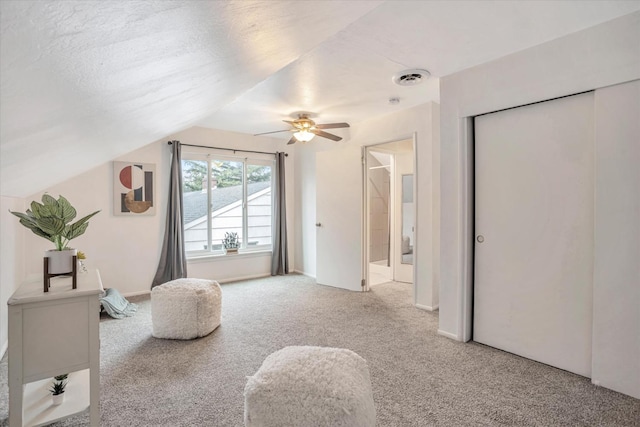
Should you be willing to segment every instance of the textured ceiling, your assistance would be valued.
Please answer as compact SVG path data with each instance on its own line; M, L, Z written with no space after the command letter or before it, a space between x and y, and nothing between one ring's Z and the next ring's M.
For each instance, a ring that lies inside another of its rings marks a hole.
M172 133L196 125L252 133L282 129L281 120L298 111L310 111L318 122L354 121L438 99L438 77L464 69L640 9L640 2L580 1L487 2L323 1L51 1L0 1L0 195L26 196ZM429 69L434 77L418 87L405 88L392 85L390 76L403 69L416 67ZM392 96L400 97L400 104L393 106L386 101Z

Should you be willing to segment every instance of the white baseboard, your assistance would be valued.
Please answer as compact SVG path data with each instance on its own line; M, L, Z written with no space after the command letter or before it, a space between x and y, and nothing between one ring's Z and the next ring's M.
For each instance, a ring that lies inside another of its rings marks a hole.
M230 278L220 279L215 279L221 284L238 281L247 280L265 277L269 277L271 274L262 273L260 274L234 277ZM122 296L126 297L130 297L143 295L147 295L151 293L151 290L146 290L144 291L137 291L133 292L123 293Z
M300 270L293 270L294 273L298 273L299 274L304 275L311 278L316 279L316 276L314 275L312 275Z
M122 296L127 297L131 297L135 296L144 295L150 294L151 291L150 290L146 290L144 291L139 291L122 294Z
M429 312L435 311L439 309L439 305L435 305L434 307L418 304L415 304L416 308L418 308L427 311L431 311Z
M240 276L231 278L219 279L214 279L221 283L221 284L239 281L267 277L271 277L270 273L262 273L260 274L250 275L244 276Z
M457 341L463 341L456 335L451 333L438 329L437 334Z
M8 340L4 342L3 342L1 347L0 348L0 358L1 360L4 356L8 348Z

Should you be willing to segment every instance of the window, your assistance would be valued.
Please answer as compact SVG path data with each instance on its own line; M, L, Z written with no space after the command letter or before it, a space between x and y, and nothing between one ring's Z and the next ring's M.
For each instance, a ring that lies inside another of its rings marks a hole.
M272 240L272 180L273 161L242 159L219 156L214 157L202 156L191 157L183 155L182 164L184 217L183 222L185 234L186 251L188 255L202 255L208 253L223 253L223 247L221 242L227 232L236 232L240 238L241 250L271 249Z

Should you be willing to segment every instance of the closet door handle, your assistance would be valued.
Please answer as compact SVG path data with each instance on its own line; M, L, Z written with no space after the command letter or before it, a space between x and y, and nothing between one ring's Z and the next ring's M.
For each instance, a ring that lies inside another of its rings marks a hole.
M320 227L323 225L319 222L318 221L315 225L317 226L315 227Z

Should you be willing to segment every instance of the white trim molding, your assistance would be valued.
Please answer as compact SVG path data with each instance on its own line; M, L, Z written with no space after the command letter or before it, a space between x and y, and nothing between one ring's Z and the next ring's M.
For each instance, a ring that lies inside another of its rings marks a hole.
M247 280L266 277L271 277L270 273L263 273L259 274L249 275L244 276L232 277L234 278L217 279L217 280L220 284L224 284L239 281Z
M437 310L439 309L439 305L432 306L428 306L419 304L415 304L415 307L419 309L432 312Z
M316 277L315 275L312 275L301 270L294 269L293 272L294 273L300 274L314 279L315 281Z
M122 294L123 297L132 297L137 296L150 294L151 290L147 290L143 291L139 291Z
M437 334L457 341L462 341L459 336L456 335L440 329L438 329Z

